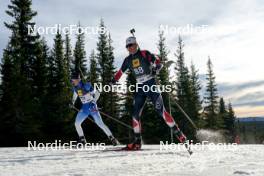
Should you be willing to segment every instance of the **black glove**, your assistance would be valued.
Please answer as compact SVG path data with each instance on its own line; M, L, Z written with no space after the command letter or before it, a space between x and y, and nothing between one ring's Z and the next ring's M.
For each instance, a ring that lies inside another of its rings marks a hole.
M159 73L159 72L162 68L162 64L157 64L156 66L152 67L152 74L155 75Z

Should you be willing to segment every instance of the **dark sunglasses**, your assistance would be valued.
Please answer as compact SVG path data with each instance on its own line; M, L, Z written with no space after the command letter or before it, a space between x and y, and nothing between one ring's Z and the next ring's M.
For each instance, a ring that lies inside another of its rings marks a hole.
M126 45L126 48L129 48L133 46L135 44L130 44Z

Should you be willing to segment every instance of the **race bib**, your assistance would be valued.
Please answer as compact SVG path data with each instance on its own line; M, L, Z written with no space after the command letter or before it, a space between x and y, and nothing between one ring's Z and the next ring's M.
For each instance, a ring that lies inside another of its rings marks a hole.
M81 101L83 104L91 102L93 100L93 96L89 93L86 94L81 96L79 96Z

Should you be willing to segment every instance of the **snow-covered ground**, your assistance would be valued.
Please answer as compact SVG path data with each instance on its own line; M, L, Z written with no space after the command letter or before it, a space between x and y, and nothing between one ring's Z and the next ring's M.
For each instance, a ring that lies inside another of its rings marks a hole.
M234 150L217 150L205 149L201 151L194 149L194 153L191 157L187 152L173 149L169 150L160 150L160 145L144 145L142 151L135 151L131 152L123 151L99 151L73 150L39 151L27 150L27 148L0 148L0 176L6 176L10 175L15 176L23 175L28 176L35 175L40 176L44 176L56 175L54 176L67 175L77 176L86 175L93 175L114 176L118 175L122 176L133 175L152 175L150 176L161 175L198 176L213 176L244 175L264 176L264 145L240 145Z

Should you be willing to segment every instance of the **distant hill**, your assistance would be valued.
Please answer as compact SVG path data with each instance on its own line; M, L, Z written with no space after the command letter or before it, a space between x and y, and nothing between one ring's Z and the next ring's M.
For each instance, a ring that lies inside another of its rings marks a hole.
M264 117L248 117L244 118L237 118L236 121L236 130L238 135L239 135L241 143L259 144L264 143Z
M242 118L237 118L236 120L240 122L251 122L255 121L256 122L261 122L259 121L264 122L264 117L244 117Z

